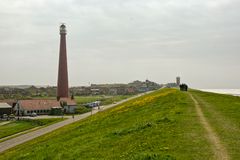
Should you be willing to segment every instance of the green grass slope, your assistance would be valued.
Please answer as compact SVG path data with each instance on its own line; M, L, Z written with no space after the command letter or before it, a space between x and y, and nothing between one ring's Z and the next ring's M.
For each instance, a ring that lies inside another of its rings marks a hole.
M233 159L239 160L240 158L240 103L240 97L239 97L228 95L219 94L203 92L195 90L190 91L193 95L199 102L206 118L208 119L208 121L218 135L221 141L227 149L229 156Z
M175 89L164 89L127 102L116 107L97 114L84 120L75 123L64 127L53 132L11 149L5 152L0 155L0 160L17 159L30 159L28 160L37 159L87 159L134 159L139 160L144 159L163 159L168 160L175 159L186 160L191 159L204 160L213 158L210 146L205 136L205 131L200 124L195 112L194 104L187 93L179 91Z

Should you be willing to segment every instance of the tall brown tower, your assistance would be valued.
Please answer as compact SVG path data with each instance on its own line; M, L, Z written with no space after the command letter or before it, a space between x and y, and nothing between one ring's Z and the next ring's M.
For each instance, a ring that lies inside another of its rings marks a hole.
M57 93L57 97L58 99L64 97L66 97L65 98L69 96L68 83L68 77L67 60L66 43L66 27L63 23L60 27L60 44L59 61L58 76Z

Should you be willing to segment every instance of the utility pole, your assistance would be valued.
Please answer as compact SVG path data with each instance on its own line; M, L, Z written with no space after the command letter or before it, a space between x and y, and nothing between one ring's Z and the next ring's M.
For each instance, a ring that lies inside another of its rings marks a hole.
M17 102L17 109L18 121L19 119L20 113L20 109L19 102Z

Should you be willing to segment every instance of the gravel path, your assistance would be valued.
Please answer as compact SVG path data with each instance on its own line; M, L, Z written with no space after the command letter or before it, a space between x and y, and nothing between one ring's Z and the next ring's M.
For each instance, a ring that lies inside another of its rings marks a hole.
M92 115L93 114L95 114L100 111L106 110L113 107L117 105L125 102L130 100L141 96L145 94L140 94L135 96L134 96L124 100L117 102L117 103L105 106L102 106L100 110L93 109L92 112L85 113L80 115L75 115L74 118L68 118L68 119L51 125L34 131L32 132L27 133L11 139L4 141L0 143L0 153L18 145L33 139L48 133L53 131L64 126L72 123L83 119ZM152 93L150 92L152 91L145 93L146 94Z

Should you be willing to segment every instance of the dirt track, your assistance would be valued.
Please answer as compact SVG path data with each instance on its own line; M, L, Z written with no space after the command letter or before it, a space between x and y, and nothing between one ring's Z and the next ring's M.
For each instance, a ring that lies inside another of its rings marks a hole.
M214 158L218 160L228 160L230 159L226 149L222 144L219 138L212 128L203 114L202 110L197 100L189 93L189 94L193 101L194 101L197 114L199 117L200 122L203 126L205 129L207 133L207 137L208 137L210 143L211 143L214 155Z

